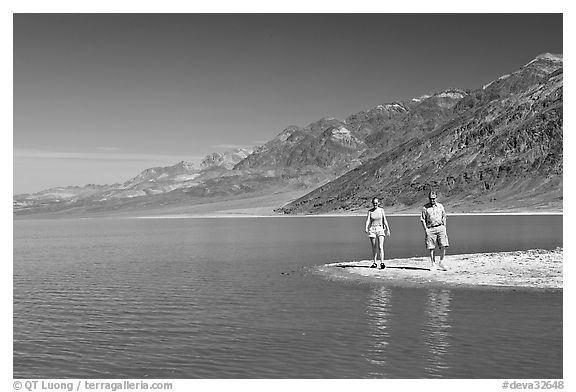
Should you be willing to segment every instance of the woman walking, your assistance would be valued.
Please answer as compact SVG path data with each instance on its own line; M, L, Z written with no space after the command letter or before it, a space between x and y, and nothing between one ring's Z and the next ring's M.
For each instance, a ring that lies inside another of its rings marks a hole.
M373 257L373 263L370 268L377 268L377 262L378 254L380 257L380 268L384 270L385 266L384 260L385 258L384 244L385 236L390 236L390 229L383 208L379 207L379 201L377 197L373 197L372 202L373 207L369 209L365 226L365 230L371 242Z

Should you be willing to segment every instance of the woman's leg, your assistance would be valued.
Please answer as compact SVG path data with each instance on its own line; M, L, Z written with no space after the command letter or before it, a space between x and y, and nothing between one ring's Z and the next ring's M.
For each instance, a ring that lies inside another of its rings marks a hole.
M376 237L378 238L378 248L380 255L381 266L383 269L385 256L384 244L385 240L385 236L378 235L380 236Z
M378 248L378 242L377 237L369 237L370 241L371 241L372 249L373 264L374 266L377 262Z

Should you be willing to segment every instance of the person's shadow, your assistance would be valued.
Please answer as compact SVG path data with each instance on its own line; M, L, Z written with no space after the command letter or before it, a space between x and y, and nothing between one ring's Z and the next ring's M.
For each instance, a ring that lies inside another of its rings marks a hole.
M398 269L411 270L415 270L430 271L430 268L417 267L411 266L386 266L385 270L386 269ZM344 264L340 265L336 265L336 267L341 268L368 268L368 269L372 268L371 266L367 265L355 265ZM373 268L376 269L378 268Z

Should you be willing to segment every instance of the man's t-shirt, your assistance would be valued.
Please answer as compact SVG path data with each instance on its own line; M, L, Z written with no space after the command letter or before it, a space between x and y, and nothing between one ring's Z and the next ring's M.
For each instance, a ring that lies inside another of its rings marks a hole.
M444 208L442 204L436 202L436 205L432 205L432 203L427 203L423 208L421 215L421 220L425 223L427 228L436 227L436 226L445 225L446 221L446 216Z

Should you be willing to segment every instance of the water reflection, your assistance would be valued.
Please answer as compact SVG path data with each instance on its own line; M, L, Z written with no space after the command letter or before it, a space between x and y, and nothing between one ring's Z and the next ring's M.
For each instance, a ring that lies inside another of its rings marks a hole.
M389 328L389 323L391 303L391 291L385 287L372 290L367 311L369 330L369 338L371 343L366 359L378 369L384 368L387 361L387 348L389 344L390 337ZM377 373L372 373L371 376L382 376L379 370Z
M437 289L410 291L380 287L371 291L367 305L368 337L370 342L365 357L370 365L369 377L388 377L392 375L403 378L436 377L446 376L449 365L448 356L450 349L450 306L452 293L448 290Z
M431 289L428 293L428 298L426 310L427 318L427 325L424 329L427 333L425 339L426 345L428 349L428 365L426 369L429 376L442 376L448 368L447 357L449 349L449 338L450 330L449 317L451 297L451 291L443 289Z

